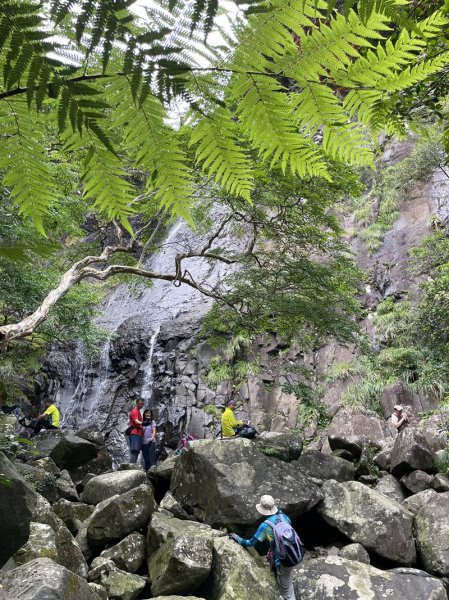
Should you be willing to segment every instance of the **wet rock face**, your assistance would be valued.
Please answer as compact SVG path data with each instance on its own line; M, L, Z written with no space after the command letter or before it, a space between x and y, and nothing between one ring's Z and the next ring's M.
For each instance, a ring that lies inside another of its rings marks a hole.
M257 450L257 446L249 440L238 439L212 441L200 440L192 444L176 463L171 480L171 492L183 508L200 520L216 527L224 526L234 530L256 525L260 518L254 506L262 494L270 494L279 499L279 507L292 517L302 514L318 503L323 498L319 488L307 477L303 474L297 462L288 463L270 458Z
M374 600L385 600L385 598L406 598L410 600L446 600L446 593L443 583L431 577L426 573L413 569L406 569L404 573L388 572L377 569L369 565L339 557L329 557L320 559L315 559L304 562L294 573L294 585L297 596L304 600L333 600L337 598L344 600L359 600L363 598Z
M334 481L326 481L322 487L325 497L322 503L318 506L318 510L325 520L355 542L362 544L365 548L374 552L383 557L405 565L411 565L414 561L416 556L413 535L413 515L406 510L398 503L358 482L352 482L338 483Z
M27 542L30 531L30 525L32 518L32 513L37 501L37 495L33 489L29 486L9 459L0 452L0 474L7 482L0 484L0 529L1 533L0 554L0 566L2 566L14 552Z

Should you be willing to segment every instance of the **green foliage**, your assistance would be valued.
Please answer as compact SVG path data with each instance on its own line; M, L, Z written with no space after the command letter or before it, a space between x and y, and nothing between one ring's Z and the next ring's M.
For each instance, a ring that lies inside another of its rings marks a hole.
M190 213L193 174L197 164L228 193L248 200L255 183L256 161L300 177L317 176L329 179L328 158L357 165L372 163L373 154L368 132L386 129L390 133L402 133L409 114L397 110L398 96L441 75L449 60L443 32L448 20L438 5L408 14L403 0L345 2L341 5L332 0L278 0L268 3L252 0L247 11L236 18L232 32L222 32L224 44L211 48L203 41L212 30L219 3L215 0L161 0L158 7L148 9L146 21L131 12L132 0L83 1L76 4L70 1L52 0L49 8L36 0L3 0L0 11L0 113L3 141L0 151L0 166L4 183L22 213L30 217L41 232L45 230L43 222L59 203L61 185L51 166L53 149L42 144L44 128L51 132L66 157L74 153L83 160L84 199L99 213L109 219L117 217L130 232L128 217L138 209L135 198L140 195L124 173L131 168L144 173L146 189L157 204L184 218ZM167 123L175 102L190 107L181 129ZM194 147L194 158L183 145Z

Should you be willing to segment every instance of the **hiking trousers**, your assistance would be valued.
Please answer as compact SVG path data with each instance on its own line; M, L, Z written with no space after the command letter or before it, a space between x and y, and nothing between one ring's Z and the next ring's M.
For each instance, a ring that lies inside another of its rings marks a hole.
M283 600L296 600L293 584L293 571L294 567L286 567L282 565L279 565L276 572L277 576L278 585L279 585Z

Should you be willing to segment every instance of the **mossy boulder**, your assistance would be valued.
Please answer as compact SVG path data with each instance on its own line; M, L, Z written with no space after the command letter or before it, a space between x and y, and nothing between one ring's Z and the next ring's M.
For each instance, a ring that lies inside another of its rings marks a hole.
M120 569L130 573L135 573L142 564L145 558L145 544L146 546L145 536L137 532L133 532L117 544L103 551L99 557L111 559L116 565Z
M143 484L148 484L148 480L145 473L140 470L130 470L128 471L118 471L110 473L105 473L91 478L87 483L82 494L82 501L88 504L97 504L113 496L122 494Z
M415 518L415 532L418 552L423 564L427 571L440 576L449 577L449 524L448 520L449 508L449 492L445 492L434 496L420 508Z
M27 542L14 554L13 558L17 567L25 564L37 558L48 558L57 562L57 551L55 537L55 533L49 525L31 522L30 527L30 534Z
M96 558L92 563L89 573L89 582L95 583L102 586L106 591L110 599L133 600L138 597L147 584L146 578L128 573L119 569L111 559Z

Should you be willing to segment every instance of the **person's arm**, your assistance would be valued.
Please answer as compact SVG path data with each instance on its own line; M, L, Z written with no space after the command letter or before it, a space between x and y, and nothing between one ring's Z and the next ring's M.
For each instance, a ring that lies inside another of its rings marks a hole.
M42 414L37 417L37 420L41 420L49 418L50 415L52 411L52 407L51 406L45 410Z
M141 428L142 426L142 420L140 420L137 418L137 414L133 411L131 413L131 425L133 426L137 426L137 428Z
M397 415L392 415L392 416L391 420L393 425L397 430L401 426L403 422L408 420L406 415L405 412L400 420Z
M241 537L234 533L229 534L229 537L235 541L242 546L251 547L255 546L258 542L262 542L266 539L267 535L267 528L268 526L263 522L255 533L250 539L246 539Z
M233 412L232 415L230 418L230 425L232 428L237 427L243 425L243 422L239 420L236 420Z
M153 424L153 431L151 441L154 441L156 436L156 425L154 421L153 420L152 426Z

